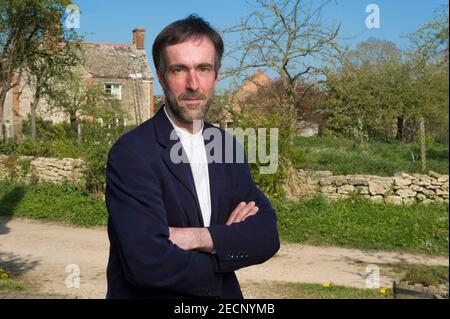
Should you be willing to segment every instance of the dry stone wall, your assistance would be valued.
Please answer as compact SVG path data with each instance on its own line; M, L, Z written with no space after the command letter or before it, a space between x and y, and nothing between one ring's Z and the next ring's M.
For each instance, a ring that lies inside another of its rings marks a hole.
M358 193L367 198L375 201L395 204L430 203L449 203L449 175L442 175L432 171L427 174L407 174L400 171L391 177L385 177L360 174L356 175L334 176L330 171L309 171L299 170L296 180L304 183L296 197L311 197L317 193L321 193L326 197L333 200L348 197L349 195Z
M33 178L37 178L39 181L54 182L62 182L66 181L73 182L83 182L84 180L85 163L81 159L65 158L61 159L51 158L44 158L28 156L10 156L0 155L0 179L12 179L29 181Z
M292 199L311 197L318 193L322 193L326 197L332 200L340 199L358 193L365 197L374 201L396 204L429 203L449 203L449 175L441 175L432 171L427 174L408 174L400 172L391 177L385 177L363 174L334 176L330 171L312 171L298 170L293 180L288 182L296 192L289 191ZM0 155L0 179L30 180L36 178L41 181L54 182L84 182L84 173L86 166L82 160L69 158L60 159L50 158L39 158L28 156L10 156Z

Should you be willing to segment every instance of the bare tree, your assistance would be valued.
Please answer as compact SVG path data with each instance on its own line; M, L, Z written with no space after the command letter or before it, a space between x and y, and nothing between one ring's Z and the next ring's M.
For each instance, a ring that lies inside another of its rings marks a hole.
M340 26L327 26L323 23L321 15L323 10L331 1L271 0L257 0L255 11L245 18L237 25L228 29L224 30L225 34L240 33L240 39L238 43L232 44L228 56L235 60L237 66L225 71L223 76L240 77L245 76L249 70L260 69L267 70L276 74L281 84L281 90L273 90L274 103L282 106L283 119L288 119L291 133L295 132L297 117L298 106L308 93L310 89L320 82L321 64L340 51L336 41ZM293 134L289 134L292 142Z

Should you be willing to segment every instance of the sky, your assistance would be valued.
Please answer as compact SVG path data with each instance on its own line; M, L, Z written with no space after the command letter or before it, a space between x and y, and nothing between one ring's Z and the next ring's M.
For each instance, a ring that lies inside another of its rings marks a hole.
M116 43L132 43L132 30L137 27L145 29L145 48L153 74L156 75L151 55L151 48L154 40L159 32L166 26L174 21L195 13L210 22L212 26L219 30L235 25L243 18L255 10L255 1L235 0L165 0L131 0L125 1L113 0L74 0L80 9L80 16L78 33L84 36L85 41ZM415 31L422 25L432 20L435 10L447 2L443 0L337 0L326 7L323 13L323 19L326 23L335 24L341 23L340 43L352 46L371 37L392 41L400 48L404 48L409 44L402 36ZM380 23L379 28L367 28L366 19L371 13L366 11L366 7L371 4L376 4L379 9ZM155 95L162 95L162 89L155 80ZM228 82L221 82L218 88L227 88ZM228 66L229 61L224 61L224 67Z

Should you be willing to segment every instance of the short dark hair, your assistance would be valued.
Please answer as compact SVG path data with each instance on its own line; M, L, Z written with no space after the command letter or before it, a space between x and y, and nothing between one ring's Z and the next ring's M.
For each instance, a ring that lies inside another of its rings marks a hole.
M154 62L157 73L161 75L164 75L166 71L166 67L164 50L167 46L182 43L189 39L197 39L204 36L208 37L214 45L215 51L215 59L214 68L216 77L220 68L222 56L224 51L224 46L223 41L219 33L210 26L210 24L195 14L191 14L187 18L173 22L162 30L156 38L153 45L152 52Z

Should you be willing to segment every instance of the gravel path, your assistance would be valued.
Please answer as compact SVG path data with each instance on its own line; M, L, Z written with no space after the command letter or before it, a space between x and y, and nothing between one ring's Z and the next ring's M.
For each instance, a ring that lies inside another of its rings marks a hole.
M31 220L19 219L5 220L0 219L0 260L9 270L19 274L21 280L27 283L27 293L33 295L56 296L76 298L104 298L106 290L105 272L107 261L109 244L105 228L83 228L52 223L45 223ZM341 285L364 288L368 273L366 269L367 264L404 263L448 266L448 257L433 257L391 252L375 252L333 247L319 247L284 243L277 255L266 263L242 269L237 272L245 297L249 299L262 293L253 290L252 283L273 282L295 282L324 283L331 282ZM381 275L381 286L390 287L395 275L385 275ZM76 281L69 280L78 268L80 276L79 288L76 287ZM69 281L69 288L65 282Z

